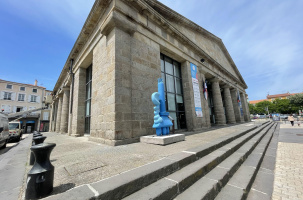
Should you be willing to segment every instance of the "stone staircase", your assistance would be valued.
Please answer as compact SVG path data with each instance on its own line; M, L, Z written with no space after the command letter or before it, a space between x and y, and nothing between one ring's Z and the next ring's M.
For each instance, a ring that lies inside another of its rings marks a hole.
M174 199L192 199L246 199L259 169L266 151L274 134L277 124L268 121L257 127L253 127L245 131L240 131L218 139L208 144L177 153L162 159L106 179L90 184L80 186L61 194L46 199L61 199L70 198L74 196L78 199L119 199L130 200L159 199L163 200ZM251 195L251 199L256 199Z
M122 199L128 200L135 199L175 199L179 200L198 199L245 199L257 173L263 157L276 127L275 123L269 123L249 132L227 144L219 148L214 147L213 151L194 162L171 174L128 196Z

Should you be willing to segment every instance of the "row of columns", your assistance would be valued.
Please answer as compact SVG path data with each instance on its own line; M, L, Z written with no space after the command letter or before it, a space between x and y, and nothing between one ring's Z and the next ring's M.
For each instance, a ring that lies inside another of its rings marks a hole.
M59 133L68 133L68 129L69 111L70 108L69 105L70 91L68 87L64 87L61 93L57 95L57 97L54 102L53 105L52 112L52 116L54 115L54 117L52 117L51 129L53 131Z
M222 101L221 91L219 83L220 80L217 78L213 78L212 80L211 78L212 88L213 99L214 107L214 112L215 116L216 124L220 125L224 125L227 123L232 124L238 122L250 121L250 115L246 98L248 97L242 92L240 92L240 98L243 115L241 113L240 106L238 100L238 90L235 88L230 89L230 86L226 84L226 85L223 86L223 90L225 109L225 113L224 115L223 99Z

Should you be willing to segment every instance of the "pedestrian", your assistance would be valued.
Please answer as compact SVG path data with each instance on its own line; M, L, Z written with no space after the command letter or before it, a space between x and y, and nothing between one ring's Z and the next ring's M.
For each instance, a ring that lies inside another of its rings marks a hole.
M290 121L291 125L294 126L294 118L292 114L289 116L288 117L288 121Z

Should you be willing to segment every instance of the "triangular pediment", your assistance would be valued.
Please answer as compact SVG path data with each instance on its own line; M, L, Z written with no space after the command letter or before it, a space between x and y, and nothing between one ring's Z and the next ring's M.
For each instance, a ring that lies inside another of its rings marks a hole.
M145 0L146 4L147 2L151 8L162 16L171 25L177 30L194 43L200 48L210 57L223 68L227 71L244 85L247 86L243 78L232 59L227 50L221 39L209 32L193 22L159 2L155 0Z

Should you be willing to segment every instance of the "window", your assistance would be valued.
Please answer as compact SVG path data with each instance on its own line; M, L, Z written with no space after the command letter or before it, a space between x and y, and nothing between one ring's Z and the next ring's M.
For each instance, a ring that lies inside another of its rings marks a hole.
M4 92L4 100L12 100L12 93L8 92Z
M161 74L165 87L166 107L169 114L174 120L175 129L186 129L185 109L184 104L183 92L182 88L181 65L176 61L168 57L163 54L161 54Z
M18 101L24 101L25 97L25 94L18 94Z
M12 89L12 85L11 84L7 84L6 88L8 89Z
M37 96L33 95L31 95L31 99L30 102L37 102Z
M32 91L33 93L37 93L37 89L34 88Z
M23 111L23 107L21 107L17 106L16 108L16 112L20 112Z
M86 92L85 109L85 133L88 134L90 133L90 123L91 105L91 98L92 80L92 65L86 69Z
M20 87L20 91L25 91L25 87Z

